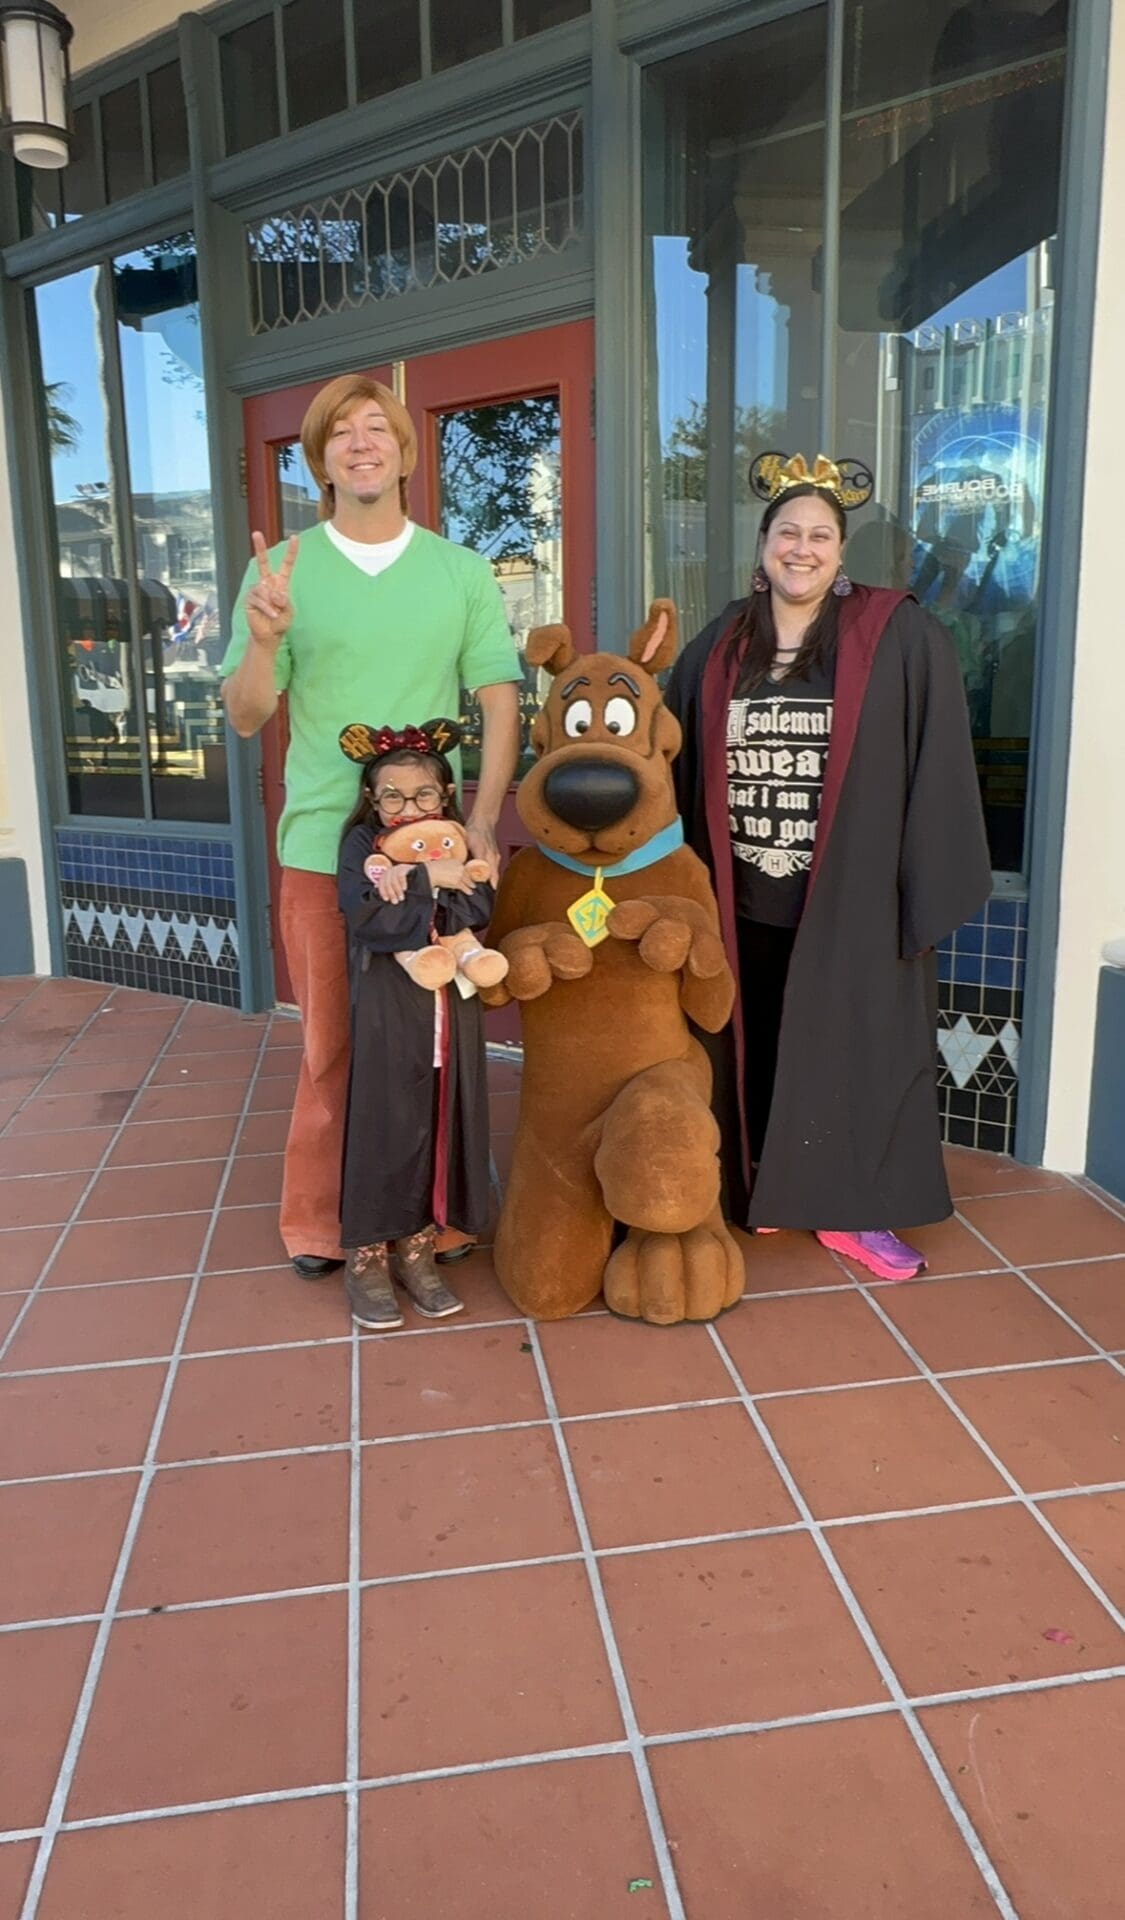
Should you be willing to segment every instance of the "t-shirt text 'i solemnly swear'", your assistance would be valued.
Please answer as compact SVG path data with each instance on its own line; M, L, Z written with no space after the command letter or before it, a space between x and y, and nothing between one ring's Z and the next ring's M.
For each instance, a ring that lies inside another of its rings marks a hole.
M737 911L745 917L774 926L795 927L800 919L811 866L832 722L834 674L812 665L800 679L765 680L750 697L733 697L728 708L727 746L728 801Z

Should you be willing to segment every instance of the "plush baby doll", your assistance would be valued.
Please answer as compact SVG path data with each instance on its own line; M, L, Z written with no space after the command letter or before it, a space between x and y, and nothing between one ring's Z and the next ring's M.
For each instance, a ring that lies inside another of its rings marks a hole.
M375 850L364 863L364 871L374 884L380 871L395 865L412 865L454 860L464 865L467 878L476 883L489 880L488 864L470 858L465 832L458 822L448 818L418 818L404 821L377 835ZM475 988L496 986L508 975L508 961L497 951L483 947L472 932L466 931L439 937L427 948L396 953L395 957L418 986L435 990L448 984L459 973Z

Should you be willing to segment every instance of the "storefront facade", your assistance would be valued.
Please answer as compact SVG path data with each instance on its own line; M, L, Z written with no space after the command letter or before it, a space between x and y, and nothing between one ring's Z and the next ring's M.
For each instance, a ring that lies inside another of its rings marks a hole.
M1125 808L1094 738L1113 679L1089 538L1096 501L1086 455L1113 413L1098 344L1115 293L1113 87L1125 104L1125 48L1111 44L1109 0L918 0L905 31L900 0L774 0L710 6L668 0L241 0L177 19L76 6L75 154L61 177L4 167L5 430L11 503L0 528L13 572L2 692L13 940L22 911L38 967L257 1008L288 992L270 921L282 741L236 744L223 727L217 668L253 525L274 538L307 524L316 506L296 437L309 392L337 371L375 368L403 394L423 432L413 515L490 554L519 639L539 620L567 617L582 644L615 645L655 591L674 595L687 636L746 586L760 513L745 482L751 459L770 447L859 458L877 479L848 551L857 579L911 587L951 629L965 677L995 872L992 902L940 955L940 1095L949 1139L1084 1167L1101 941L1125 932Z

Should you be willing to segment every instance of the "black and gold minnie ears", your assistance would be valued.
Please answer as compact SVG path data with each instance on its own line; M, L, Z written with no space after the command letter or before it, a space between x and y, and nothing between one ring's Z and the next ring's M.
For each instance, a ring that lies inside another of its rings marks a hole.
M874 479L868 468L859 461L846 459L836 463L820 453L811 468L802 453L789 457L778 451L760 453L750 468L749 479L752 490L761 499L771 503L793 487L809 486L830 494L845 511L852 511L867 503L874 491Z
M380 758L393 751L406 750L423 754L436 754L446 757L461 743L461 729L457 723L447 718L437 718L427 722L421 727L408 726L399 730L386 726L374 728L364 723L352 723L340 733L339 742L342 751L353 763L362 764Z

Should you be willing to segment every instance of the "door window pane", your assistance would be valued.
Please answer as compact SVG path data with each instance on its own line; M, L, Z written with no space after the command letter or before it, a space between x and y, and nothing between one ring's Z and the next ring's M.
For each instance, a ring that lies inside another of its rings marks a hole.
M282 13L289 123L292 130L346 109L347 99L342 0L291 0Z
M355 10L355 27L358 97L361 101L376 97L419 79L421 75L419 0L383 0L377 11L369 5L359 4Z
M906 37L895 0L847 0L842 160L841 281L837 374L838 452L861 459L876 477L875 504L859 517L848 550L848 568L863 581L908 586L950 627L964 672L994 867L1021 867L1040 571L1065 67L1066 6L1039 0L1019 11L919 0Z
M130 469L131 503L141 610L146 704L154 812L157 818L213 822L229 819L225 735L218 666L224 649L219 622L206 415L194 246L188 234L115 260L114 280Z
M502 0L431 0L430 15L432 68L435 72L458 64L499 47L502 41Z
M220 38L220 59L226 150L230 156L278 136L280 128L273 15L269 13Z
M189 170L190 162L186 108L179 62L173 61L151 72L147 78L154 178L156 183L180 177Z
M109 406L99 334L97 303L101 269L96 267L40 288L35 293L58 556L59 675L70 812L141 818L143 806L128 583L109 452Z
M777 448L815 453L819 403L822 313L818 271L824 219L825 10L814 8L649 69L644 119L648 361L646 413L650 577L654 591L676 599L686 641L748 584L762 509L749 490L747 472L757 453Z
M110 202L141 192L147 184L146 180L142 133L140 82L134 81L103 96L101 103L101 116L107 195Z
M317 523L320 489L307 463L299 440L277 445L273 450L279 538L286 539Z
M528 632L535 626L561 621L563 605L561 482L561 420L557 393L443 413L438 420L441 533L485 555L491 563L505 603L512 632L523 659ZM521 769L531 764L530 729L545 696L545 676L525 663L521 697ZM466 734L463 755L466 777L475 778L480 766L480 712L478 703L466 693L460 722Z

